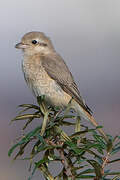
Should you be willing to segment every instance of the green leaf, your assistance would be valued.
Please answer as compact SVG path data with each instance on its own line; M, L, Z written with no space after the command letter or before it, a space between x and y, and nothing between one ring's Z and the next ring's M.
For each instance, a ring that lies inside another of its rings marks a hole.
M111 150L113 154L120 151L120 144L119 140L120 136L113 137L109 135L110 140L108 144L104 141L104 138L97 133L97 129L102 128L102 126L98 126L95 128L90 129L86 126L81 124L81 129L79 129L79 122L77 122L77 132L69 136L62 130L61 126L69 126L74 125L75 127L75 122L76 116L72 111L68 115L64 113L64 111L57 115L60 109L56 109L52 107L48 106L44 102L46 96L41 96L43 97L38 97L38 106L30 104L26 104L20 105L21 109L20 114L12 121L23 120L27 120L25 126L22 128L24 129L31 123L34 118L38 118L42 117L47 122L45 126L43 136L40 135L42 125L27 133L9 150L8 155L10 156L17 147L18 152L14 159L15 159L19 156L23 155L27 144L33 145L29 147L29 151L25 153L30 153L25 156L24 160L33 160L29 162L33 162L38 156L38 159L41 151L43 155L41 160L35 163L35 166L33 167L31 177L29 177L29 180L32 178L37 168L42 172L46 179L50 179L51 176L53 180L54 179L69 179L66 174L65 168L64 166L60 173L56 178L53 178L48 169L49 162L53 161L57 161L61 162L61 157L56 155L56 151L61 148L64 150L64 155L66 159L70 166L71 172L75 175L75 179L95 179L108 180L106 176L114 176L119 177L120 173L116 172L104 171L104 175L102 167L103 163L103 158L106 154L106 149L110 155ZM108 162L109 164L115 162L120 161L120 157L112 160ZM34 114L28 113L31 108ZM52 141L54 143L48 143Z
M31 180L37 169L38 168L39 168L41 164L42 166L42 164L50 161L47 159L43 159L37 162L35 162L35 166L32 172L32 175L27 179L30 180Z
M101 172L102 174L102 167L101 166L97 161L93 160L87 160L87 162L91 164L91 166L95 169L95 173L97 178L101 178L102 176Z
M109 163L113 163L119 161L120 161L120 158L107 162Z
M53 111L57 112L60 111L61 107L57 106L55 106L54 108L53 106Z
M101 146L97 146L96 148L99 153L103 155L104 153L103 152L103 148L102 150Z
M14 147L13 145L11 149L10 147L10 150L8 152L8 156L10 157L14 150L14 149L20 145L20 143L15 144ZM22 142L22 144L23 144L23 143Z
M84 179L88 179L95 178L95 176L93 175L79 175L81 176L77 176L76 179L76 180ZM79 178L80 179L78 179L78 178Z
M22 129L25 130L29 124L33 121L34 118L29 118L29 119Z
M113 142L114 141L114 137L108 134L107 135L109 139L109 140Z
M118 172L110 172L103 174L106 175L120 175L120 171Z
M117 143L113 146L116 147L119 145L120 145L120 142Z
M102 161L102 157L93 151L89 149L86 150L86 151L91 154L95 156L95 158L98 158L101 163Z
M42 144L45 144L45 142L43 138L40 134L37 134L36 137L38 137L38 138Z
M13 119L10 121L23 120L31 118L38 118L42 117L38 114L23 114L25 115L21 115L17 116Z
M76 124L74 123L69 122L65 121L63 121L59 124L67 126L74 125Z
M85 149L96 148L97 149L101 149L101 148L100 144L95 143L97 144L92 143L91 144L87 144L85 145Z
M113 147L113 140L109 139L108 143L107 144L107 152L111 152L111 151Z
M23 144L28 142L30 139L32 137L38 134L39 133L41 128L39 127L36 128L32 131L27 134L23 139L22 137L22 140L13 146L8 152L8 156L11 156L12 152L13 154L14 149L15 149L19 146Z
M30 140L31 137L36 136L38 135L41 129L41 126L38 126L38 127L34 129L34 130L30 132L21 140L26 141Z
M104 128L103 127L103 126L97 126L96 129Z
M84 152L86 151L82 148L78 148L76 145L75 143L74 145L74 143L70 141L66 141L65 144L67 144L70 148L76 155L80 155Z
M19 151L14 158L14 160L16 160L18 156L22 156L24 153L25 147L28 145L29 141L27 143L20 145L20 150Z
M35 162L36 169L37 167L38 169L40 165L44 163L48 162L50 161L46 158L45 158L37 162Z
M21 110L20 110L18 114L20 115L25 112L31 109L32 108L26 107L28 108L25 108Z
M23 107L27 108L31 108L39 110L40 109L39 106L38 106L31 104L22 104L17 107L21 107L25 108Z
M62 115L64 116L60 116L55 119L60 120L61 120L61 121L65 119L74 119L76 117L73 115Z
M116 176L111 180L120 180L120 176Z
M102 165L103 163L103 158L101 156L100 158L96 156L97 157L95 157L99 164Z
M94 139L98 142L100 146L104 149L106 148L106 144L104 142L102 137L98 135L93 135Z
M37 151L38 147L41 143L41 141L39 139L34 145L32 149L31 154L33 154Z
M14 147L10 148L10 150L8 152L8 156L11 156L12 152L13 154L14 149L15 149L19 146L23 144L28 142L29 140L26 141L26 139L22 139L21 141L14 145L12 146Z
M29 118L25 125L24 124L23 130L25 130L30 123L34 120L34 117L30 117L32 118ZM39 115L39 119L41 116L41 114L39 114L39 111L36 112L32 115Z
M60 135L60 138L65 141L71 141L70 137L59 127L58 126L54 126L54 132L58 135Z
M84 135L82 134L88 133L88 130L83 130L85 131L80 131L75 133L70 136L72 138L76 137L77 136Z
M35 162L35 166L33 170L32 175L27 179L30 180L31 180L37 169L38 167L39 169L40 165L42 165L44 163L49 162L49 160L44 158L44 159L39 160L41 161Z
M113 155L120 151L120 146L116 147L118 148L113 148L112 152L110 153Z
M40 152L48 149L50 147L45 145L41 144L43 145L38 146L37 151L38 152Z
M83 171L78 174L81 175L90 173L94 173L96 171L93 169L87 169Z

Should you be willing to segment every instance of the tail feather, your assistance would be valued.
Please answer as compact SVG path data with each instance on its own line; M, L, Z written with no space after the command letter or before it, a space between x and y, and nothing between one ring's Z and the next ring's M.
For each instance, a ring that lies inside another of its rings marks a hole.
M97 127L98 125L98 124L92 115L91 116L88 112L84 111L84 112L94 126ZM108 143L108 138L102 129L98 129L99 132L104 138Z
M89 121L96 127L98 126L98 124L92 115L84 109L77 103L74 101L73 104L74 104L74 108L80 116L81 116L85 119ZM103 136L106 142L108 142L108 138L102 129L98 129L99 133Z

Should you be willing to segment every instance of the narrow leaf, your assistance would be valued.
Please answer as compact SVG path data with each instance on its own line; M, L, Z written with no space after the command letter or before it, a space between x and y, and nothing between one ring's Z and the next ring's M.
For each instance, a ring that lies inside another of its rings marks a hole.
M39 106L38 106L31 104L22 104L17 107L20 107L31 108L39 110L40 109Z
M101 166L97 161L93 160L87 160L88 164L89 162L95 170L95 173L98 178L101 178L102 176L101 172L102 174L102 167Z
M30 180L31 180L37 169L37 167L38 169L40 165L46 162L48 162L48 160L47 159L43 159L35 163L35 166L32 172L32 175L27 179Z
M112 155L120 151L120 146L118 147L113 149L111 153Z
M69 122L65 121L63 121L59 124L67 126L74 125L76 124L74 123Z
M78 174L81 175L89 173L94 173L96 171L93 169L87 169Z
M76 180L84 179L88 179L95 178L95 176L93 175L79 175L81 176L77 176L76 179ZM79 178L80 179L78 179L78 178Z
M119 161L120 161L120 157L119 159L117 159L107 162L109 163L113 163Z
M25 115L21 115L17 116L13 119L10 121L23 120L31 118L39 118L41 116L38 114L23 114Z

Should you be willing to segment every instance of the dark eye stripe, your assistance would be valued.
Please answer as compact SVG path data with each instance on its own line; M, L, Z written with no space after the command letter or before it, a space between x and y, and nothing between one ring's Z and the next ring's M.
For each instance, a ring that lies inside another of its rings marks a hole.
M47 46L47 44L45 43L40 43L41 46Z

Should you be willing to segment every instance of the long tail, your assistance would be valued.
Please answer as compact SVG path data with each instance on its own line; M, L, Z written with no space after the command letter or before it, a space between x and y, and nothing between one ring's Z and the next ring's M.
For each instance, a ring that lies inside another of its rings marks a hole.
M75 105L73 105L78 114L84 118L85 119L89 121L91 121L91 122L96 128L98 125L98 124L92 115L90 114L85 110L77 103L76 104L75 100L73 104ZM108 138L102 129L98 129L99 133L103 136L106 142L108 142Z
M98 125L98 124L94 118L94 117L84 110L84 112L94 126L97 127ZM102 129L99 128L98 130L100 134L104 137L105 141L108 142L108 138Z

